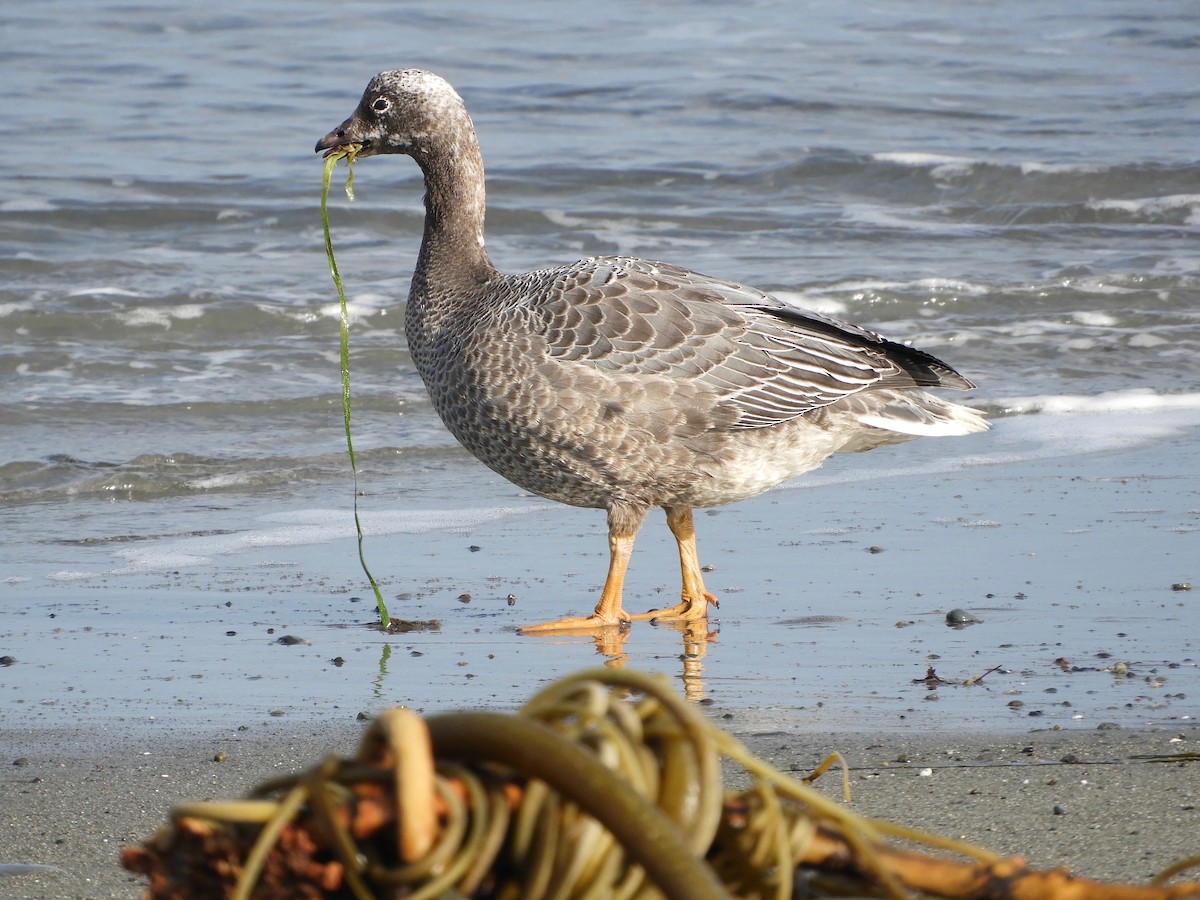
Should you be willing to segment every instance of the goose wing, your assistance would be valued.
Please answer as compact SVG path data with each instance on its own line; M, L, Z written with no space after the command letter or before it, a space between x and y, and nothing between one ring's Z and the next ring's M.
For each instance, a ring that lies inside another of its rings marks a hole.
M755 289L661 263L625 258L594 258L555 272L530 274L550 279L537 294L541 299L532 310L552 358L617 373L688 379L716 394L719 404L736 410L733 427L752 428L776 425L876 386L899 387L934 386L965 389L975 386L937 358L861 328L786 303Z

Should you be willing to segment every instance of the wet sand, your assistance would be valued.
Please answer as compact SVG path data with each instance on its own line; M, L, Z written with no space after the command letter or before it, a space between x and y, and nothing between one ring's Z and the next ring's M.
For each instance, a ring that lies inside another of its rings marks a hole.
M399 517L406 498L369 493L364 499L367 551L397 617L440 621L438 629L385 637L374 630L352 541L346 534L349 510L264 511L262 519L225 534L61 541L2 585L0 694L0 864L55 866L55 872L0 877L0 896L21 898L136 897L140 883L117 866L119 846L148 837L177 801L237 797L267 777L308 767L328 752L351 753L362 728L355 715L401 703L422 712L483 707L508 712L552 678L606 661L667 674L717 722L782 768L806 772L830 751L841 750L854 769L855 809L1095 877L1141 882L1176 859L1200 852L1200 762L1150 763L1135 757L1200 750L1200 632L1196 591L1182 588L1199 580L1200 480L1194 466L1196 414L1129 417L1122 432L1088 416L1009 420L955 457L934 441L829 466L795 487L697 517L708 587L723 599L707 633L689 635L639 622L623 641L520 637L516 625L589 610L604 567L603 516L503 493L505 506L430 528ZM628 587L630 609L661 605L677 584L673 551L657 520L639 541ZM947 628L946 611L966 607L983 621L966 629ZM945 682L932 688L922 680L931 666Z
M1152 729L1068 733L1050 731L1003 735L802 735L769 732L742 736L757 754L783 769L804 773L834 748L846 755L853 773L853 810L970 841L1001 853L1025 855L1036 866L1066 865L1084 877L1142 882L1173 861L1200 851L1200 762L1154 763L1135 758L1147 754L1176 754L1200 749L1200 731ZM351 753L361 727L297 731L293 725L269 720L241 731L155 737L133 742L118 731L0 732L0 744L20 765L6 758L2 789L6 814L0 822L1 862L56 866L58 871L0 878L0 896L29 898L137 898L141 879L118 868L118 848L153 833L174 802L239 796L264 779L308 767L329 752ZM817 783L833 797L838 794L839 779L828 776Z

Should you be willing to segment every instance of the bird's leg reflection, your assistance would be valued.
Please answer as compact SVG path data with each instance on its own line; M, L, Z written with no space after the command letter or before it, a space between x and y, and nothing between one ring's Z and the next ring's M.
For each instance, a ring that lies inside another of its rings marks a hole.
M710 630L706 621L702 620L697 622L675 621L663 623L663 627L677 631L681 635L682 651L679 657L682 662L681 678L685 697L693 702L703 700L706 695L706 686L703 680L703 660L707 653L708 644L717 642L719 633L717 629ZM605 666L623 669L629 659L625 649L625 644L631 632L627 630L606 629L592 633L597 653L606 657Z
M701 619L697 621L663 621L662 626L678 631L682 638L682 652L680 656L683 665L681 677L686 698L694 703L706 697L706 686L703 680L703 659L706 655L709 643L717 643L719 629L710 629L707 620Z
M607 658L604 665L616 668L623 668L627 660L627 655L624 650L625 644L631 633L629 629L605 628L592 632L592 635L597 653Z

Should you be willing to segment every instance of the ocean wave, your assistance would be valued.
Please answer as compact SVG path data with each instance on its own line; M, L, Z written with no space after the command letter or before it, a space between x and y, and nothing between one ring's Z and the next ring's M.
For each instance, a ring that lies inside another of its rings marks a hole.
M1164 395L1146 391L1122 391L1099 395L1047 395L1012 398L992 407L993 429L985 434L949 442L933 440L915 442L869 465L832 462L786 486L788 490L905 477L918 477L985 467L1020 466L1047 460L1066 459L1092 454L1130 451L1190 438L1200 427L1200 394Z
M1178 194L1164 196L1127 199L1100 199L1087 201L1087 208L1101 212L1117 211L1139 220L1153 221L1162 219L1179 220L1179 213L1183 213L1182 224L1200 226L1200 194Z
M1023 397L1002 398L991 401L1007 414L1016 415L1039 413L1059 415L1081 413L1089 414L1163 410L1200 410L1200 393L1162 393L1149 389L1128 389L1092 395L1046 395Z

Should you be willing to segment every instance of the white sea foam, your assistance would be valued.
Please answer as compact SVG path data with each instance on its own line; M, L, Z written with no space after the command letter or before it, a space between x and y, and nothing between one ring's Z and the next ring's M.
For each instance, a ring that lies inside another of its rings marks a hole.
M376 292L359 292L347 297L346 304L347 314L351 322L363 322L373 316L380 315L387 315L388 309L396 303L396 298L388 295ZM319 309L319 315L324 318L333 319L339 319L341 315L341 306L340 301L323 305Z
M164 328L169 328L174 320L189 320L199 318L205 314L205 306L201 304L178 304L170 306L139 306L123 311L120 315L122 322L129 327L156 326Z
M136 298L143 296L139 292L127 289L111 286L98 286L81 288L68 292L67 297L90 296L111 296Z
M1071 318L1076 322L1082 325L1098 327L1112 327L1118 325L1116 317L1108 313L1096 311L1083 310L1085 311L1077 311L1071 314Z
M58 206L46 200L34 199L15 199L0 203L0 211L10 213L49 212L57 210Z
M1126 450L1157 444L1173 437L1200 429L1200 393L1162 394L1140 389L1093 395L1042 395L993 401L1009 415L992 418L992 431L948 442L931 439L910 446L905 452L921 457L916 462L891 466L840 464L832 463L793 482L792 487L822 486L955 471L973 467L1011 465L1097 453Z
M59 582L74 582L87 580L98 576L102 573L76 570L63 570L51 573L45 577L49 580Z
M986 285L956 279L938 278L925 278L906 281L897 281L873 279L862 279L843 281L829 286L827 290L860 294L890 292L904 293L925 292L941 297L949 295L982 296L995 289Z
M1083 164L1049 163L1034 161L1028 161L1020 164L1020 170L1023 175L1042 174L1091 173L1103 171L1104 167L1097 164Z
M789 304L831 316L844 316L848 309L847 304L842 301L820 294L788 290L775 290L770 293L778 299Z
M1171 409L1188 410L1200 410L1200 393L1162 394L1149 389L1132 389L1104 393L1096 395L1056 395L1000 399L995 402L1010 413L1028 413L1035 412L1059 414L1074 413L1104 413Z
M878 161L916 168L960 167L965 169L977 164L980 160L968 157L917 152L887 151L872 154L871 158Z
M202 491L226 489L237 486L251 484L255 478L252 473L227 473L187 480L184 485L190 489Z
M1113 199L1090 200L1087 204L1088 208L1095 210L1114 210L1141 217L1160 216L1166 212L1181 209L1189 210L1188 224L1200 224L1200 194L1178 194L1125 200Z
M354 539L354 520L345 509L308 509L264 516L251 529L227 534L191 536L122 547L114 554L125 563L106 574L133 574L208 565L215 560L262 548L282 548L329 544L337 540ZM362 519L364 536L375 537L397 534L418 534L439 531L466 533L477 526L504 517L532 512L544 506L534 501L517 507L489 507L466 509L375 510Z

